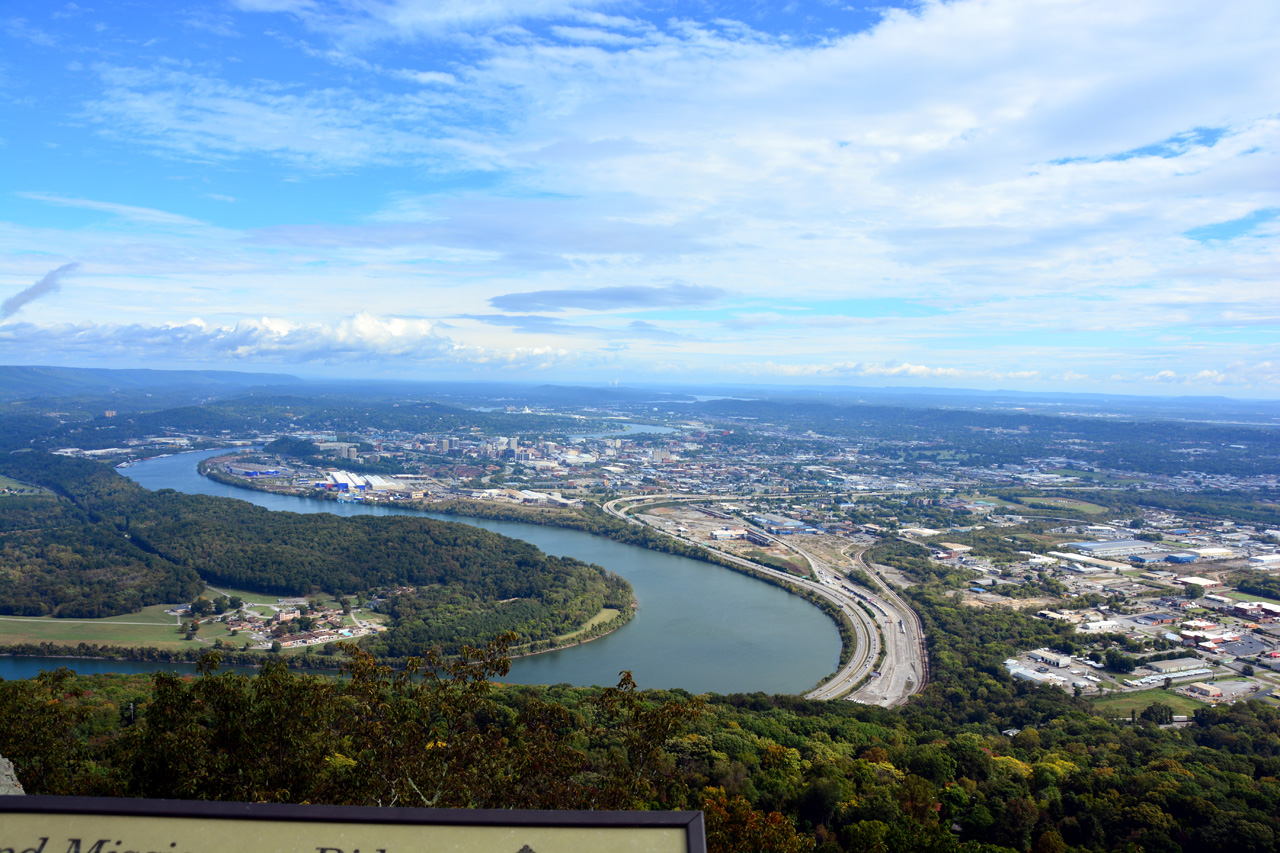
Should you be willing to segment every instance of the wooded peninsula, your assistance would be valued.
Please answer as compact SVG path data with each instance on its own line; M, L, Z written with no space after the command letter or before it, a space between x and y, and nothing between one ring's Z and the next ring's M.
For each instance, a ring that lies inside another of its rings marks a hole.
M0 515L0 614L94 618L130 613L149 605L194 600L209 583L281 596L302 597L321 592L349 596L390 589L391 629L365 640L380 656L403 659L431 646L453 655L466 646L513 632L520 646L532 649L579 629L606 607L620 612L622 625L633 606L631 586L618 575L574 559L548 556L525 542L467 526L414 517L357 517L273 512L239 500L143 489L102 464L36 452L0 456L0 474L43 488L46 494L6 498L6 512Z

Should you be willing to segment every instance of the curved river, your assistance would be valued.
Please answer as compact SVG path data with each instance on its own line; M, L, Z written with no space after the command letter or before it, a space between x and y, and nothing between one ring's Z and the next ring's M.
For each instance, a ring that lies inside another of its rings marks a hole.
M750 692L799 693L837 668L841 642L834 623L816 607L776 587L711 564L628 545L578 531L511 522L466 518L358 503L342 503L240 489L198 475L197 461L226 451L202 451L146 460L120 472L150 489L171 488L181 492L239 498L274 511L327 512L343 515L419 515L472 525L529 542L545 552L601 565L626 578L633 586L640 608L631 622L607 636L576 647L514 660L507 681L528 684L615 684L620 670L630 670L640 687L679 687L695 692ZM74 668L85 671L152 669L155 665L130 662L76 661ZM8 674L0 664L0 676L21 678L30 672Z

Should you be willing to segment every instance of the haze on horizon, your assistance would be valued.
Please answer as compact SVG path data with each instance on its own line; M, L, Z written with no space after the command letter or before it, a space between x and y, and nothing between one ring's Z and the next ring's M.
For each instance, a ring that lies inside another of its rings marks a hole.
M907 385L1111 393L1280 398L1280 6L1273 2L971 0L885 4L558 0L233 0L205 3L75 4L12 0L0 19L1 175L0 363L122 367L200 367L391 378Z

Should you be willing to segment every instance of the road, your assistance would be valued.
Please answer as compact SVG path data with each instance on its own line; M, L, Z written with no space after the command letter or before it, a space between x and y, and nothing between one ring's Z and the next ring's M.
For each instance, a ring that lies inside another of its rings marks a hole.
M811 591L833 603L848 617L854 628L855 646L851 659L830 679L805 696L812 699L835 699L844 696L853 701L890 707L904 702L927 682L927 661L922 628L916 613L884 583L878 591L860 591L841 573L793 541L778 540L780 544L801 556L812 566L816 580L802 578L717 550L710 553L781 580L792 586ZM716 500L713 496L658 495L621 498L608 502L603 507L607 513L631 523L646 526L644 522L628 514L627 509L641 508L644 503ZM706 548L703 543L651 526L654 530L699 548ZM858 551L854 561L871 577L877 576ZM882 645L887 650L878 670L874 670Z
M906 698L923 688L928 681L928 656L923 627L916 612L865 561L864 552L860 550L854 555L855 563L869 575L879 580L881 588L878 598L884 612L874 607L887 647L886 655L880 670L882 674L878 679L873 679L850 696L852 700L889 707L904 702Z

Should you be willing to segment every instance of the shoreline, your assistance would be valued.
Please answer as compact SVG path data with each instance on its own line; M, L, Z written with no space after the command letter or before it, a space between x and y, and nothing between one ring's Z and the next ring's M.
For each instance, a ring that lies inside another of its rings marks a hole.
M208 645L185 648L144 644L123 644L100 638L92 640L45 640L25 634L0 643L0 657L166 663L198 665L202 657L210 653L217 653L224 659L220 666L258 668L269 662L279 660L290 668L337 672L337 667L331 655L321 652L329 643L300 647L295 653L215 647ZM608 636L631 622L639 607L632 588L628 605L617 609L616 615L606 621L590 626L591 616L581 627L569 632L577 636L572 640L557 642L552 638L533 640L522 644L508 656L512 660L565 650ZM200 461L196 469L201 476L235 487L272 494L282 494L272 490L248 485L211 468L207 463L219 456ZM41 624L96 624L99 620L85 619L59 620L55 618L11 616L13 622L30 621ZM402 502L403 508L426 514L432 511L420 501ZM392 666L402 666L404 659L385 657L382 661ZM335 496L319 494L311 497L338 502ZM537 523L527 518L498 520L516 520L526 523ZM529 649L545 642L551 644L543 648ZM206 591L213 587L206 581ZM170 627L157 623L157 627Z
M630 609L631 613L616 626L593 636L566 644L536 651L508 655L510 660L533 657L544 654L569 649L607 637L630 622L639 606L633 603ZM601 625L609 625L618 621L622 615L622 610L618 616Z
M280 660L290 668L338 672L339 666L320 666L314 659L323 656L308 652L292 655L261 650L250 651L212 647L172 650L157 646L141 645L121 646L97 643L60 644L49 641L0 644L0 658L45 658L75 660L102 660L179 663L198 665L203 656L210 653L234 658L218 666L258 668L269 662ZM639 607L633 594L632 606L607 621L580 631L591 632L605 626L609 628L579 639L541 649L508 654L508 659L513 660L570 649L606 637L630 623ZM103 651L103 654L59 653L63 648L69 652L82 651L81 647ZM394 667L404 661L397 658L379 659ZM323 648L329 644L318 644L316 648ZM241 661L239 656L249 656ZM445 656L450 660L457 656Z
M430 503L416 500L385 502L387 506L441 515L504 521L576 530L624 544L690 558L733 571L782 589L816 607L834 623L840 636L841 648L837 668L844 666L854 655L856 642L854 629L843 613L826 599L764 571L769 567L761 566L759 570L721 557L714 552L666 535L647 526L613 525L614 519L601 509L594 520L585 508L595 506L585 503L583 509L533 509L519 505L485 501L455 499ZM213 469L209 463L221 457L211 456L197 464L197 472L202 476L231 487L287 497L345 502L327 492L307 496L272 489ZM560 523L569 519L578 523ZM370 502L376 507L384 502Z

